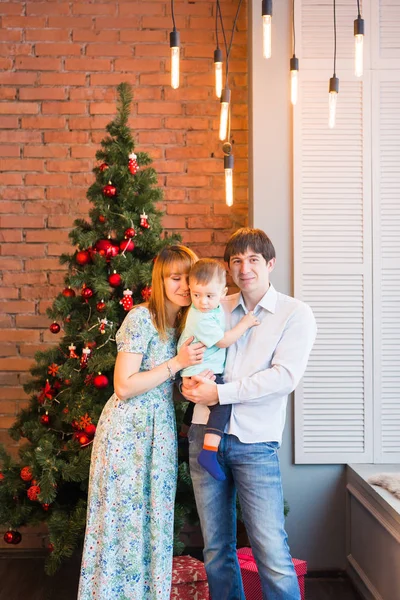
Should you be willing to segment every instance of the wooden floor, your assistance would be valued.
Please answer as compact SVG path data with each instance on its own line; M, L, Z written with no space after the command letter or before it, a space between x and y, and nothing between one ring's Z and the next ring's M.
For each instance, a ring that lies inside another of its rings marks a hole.
M64 565L55 577L47 577L43 570L43 559L29 556L22 558L10 558L0 555L0 600L76 600L79 574L79 560L75 559ZM350 584L349 580L342 575L321 577L313 576L306 579L306 600L361 600ZM119 600L115 598L111 600Z

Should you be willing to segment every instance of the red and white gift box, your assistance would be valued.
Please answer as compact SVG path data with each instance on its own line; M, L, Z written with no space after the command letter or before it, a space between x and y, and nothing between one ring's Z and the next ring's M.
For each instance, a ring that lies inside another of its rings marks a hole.
M246 600L263 600L260 577L259 576L257 567L251 548L242 548L237 550L238 557L243 583ZM305 600L305 586L304 577L307 572L307 565L306 561L292 558L298 579L301 596L301 600Z
M204 564L200 561L189 556L173 557L172 585L170 598L174 600L210 600L209 591Z

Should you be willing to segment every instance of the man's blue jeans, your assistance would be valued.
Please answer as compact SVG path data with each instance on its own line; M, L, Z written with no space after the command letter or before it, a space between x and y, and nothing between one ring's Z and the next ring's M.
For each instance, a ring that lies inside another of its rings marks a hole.
M291 558L284 526L283 497L279 462L277 454L278 446L277 442L247 444L241 443L236 436L224 434L220 444L218 458L227 478L223 481L217 481L197 463L197 457L202 448L205 430L204 425L192 425L189 432L190 469L204 541L204 559L212 600L245 600L239 565L236 554L236 489L238 494L246 529L257 564L262 584L263 598L270 600L301 600L297 578Z

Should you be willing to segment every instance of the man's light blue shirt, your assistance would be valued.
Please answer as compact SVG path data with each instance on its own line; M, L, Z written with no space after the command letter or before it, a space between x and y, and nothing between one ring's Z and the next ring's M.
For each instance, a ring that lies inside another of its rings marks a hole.
M316 336L316 322L310 307L297 299L277 292L271 284L268 290L253 311L261 324L250 329L228 348L226 363L224 373L224 385L218 385L219 404L232 404L232 413L226 433L236 435L243 443L282 441L288 395L296 388L305 371L309 355ZM228 330L233 328L248 311L245 305L242 295L238 293L227 297L223 302ZM192 423L206 424L209 413L208 407L200 404L196 404Z
M181 372L181 377L189 377L197 374L201 372L205 369L209 369L218 374L222 374L224 369L226 354L226 349L218 347L214 345L223 338L225 333L225 317L224 310L221 305L216 308L206 312L199 311L192 304L189 310L184 330L180 337L178 344L178 350L187 339L194 336L194 342L202 342L206 347L203 360L201 364L185 368Z

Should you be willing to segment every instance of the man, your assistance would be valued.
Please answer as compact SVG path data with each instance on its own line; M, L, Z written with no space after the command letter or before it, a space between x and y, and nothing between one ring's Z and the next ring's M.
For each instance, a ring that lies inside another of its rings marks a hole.
M224 257L233 280L242 292L230 296L225 300L226 328L231 329L250 310L261 323L248 331L228 351L224 374L224 384L217 384L199 376L184 381L182 389L184 396L196 404L189 436L190 467L205 546L204 557L212 600L245 600L236 551L236 490L238 495L247 532L257 564L262 584L263 598L270 600L300 600L300 594L297 579L289 551L284 524L284 512L280 470L277 452L282 440L288 395L294 390L304 373L316 333L315 319L309 306L295 299L277 292L270 282L269 277L275 265L275 250L267 235L259 229L242 228L232 235L227 244ZM206 406L218 403L233 405L229 424L219 447L218 458L226 477L225 481L217 481L197 463L197 457L202 447L205 425L209 412Z

